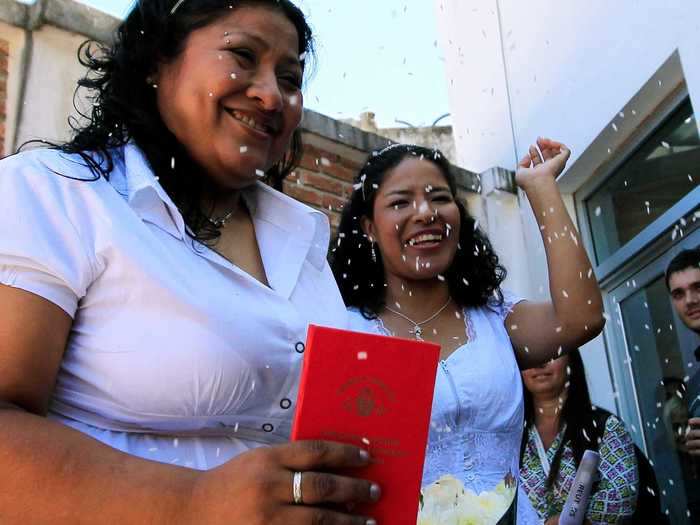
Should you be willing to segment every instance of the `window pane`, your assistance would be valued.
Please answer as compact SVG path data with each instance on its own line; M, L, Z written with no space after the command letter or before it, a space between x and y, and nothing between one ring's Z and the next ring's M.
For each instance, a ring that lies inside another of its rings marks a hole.
M599 264L640 232L696 187L700 180L700 139L690 100L682 104L676 112L598 189L585 201L597 260Z
M678 332L686 327L676 324L663 277L659 277L620 303L625 335L629 350L629 357L637 394L649 456L653 463L661 493L662 507L669 510L672 525L698 523L697 518L700 514L700 462L689 455L684 443L684 436L688 418L687 395L687 382L695 372L694 346L682 347ZM688 520L688 511L693 518Z

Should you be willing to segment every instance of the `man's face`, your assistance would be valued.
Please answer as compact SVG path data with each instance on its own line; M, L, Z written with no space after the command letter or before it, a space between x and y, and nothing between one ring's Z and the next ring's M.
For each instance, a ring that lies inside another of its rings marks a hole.
M676 311L683 322L688 328L696 333L700 334L700 268L689 267L683 270L671 274L669 278L669 286L672 303Z

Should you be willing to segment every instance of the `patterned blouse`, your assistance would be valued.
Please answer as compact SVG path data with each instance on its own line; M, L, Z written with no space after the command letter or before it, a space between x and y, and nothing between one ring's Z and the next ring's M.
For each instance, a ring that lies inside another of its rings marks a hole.
M593 525L621 523L634 512L638 485L638 472L632 439L618 418L612 415L607 418L604 434L599 447L600 458L599 471L600 480L596 491L591 495L586 516ZM534 426L530 428L520 471L522 485L540 518L545 520L554 515L560 514L575 477L576 467L571 446L567 443L563 452L558 476L550 491L545 488L546 476L538 455L535 434L537 432ZM563 429L557 435L546 453L547 457L551 463L563 437Z

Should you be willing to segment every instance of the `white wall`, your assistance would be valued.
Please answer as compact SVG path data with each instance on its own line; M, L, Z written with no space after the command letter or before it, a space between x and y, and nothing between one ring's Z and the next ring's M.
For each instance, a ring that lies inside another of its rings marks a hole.
M436 0L436 6L439 41L446 60L445 68L448 80L448 95L454 131L458 164L467 169L479 173L496 166L512 169L515 165L509 110L496 0Z
M46 25L33 32L33 48L24 100L32 102L25 104L17 130L17 145L21 145L24 141L37 138L53 141L64 141L70 137L67 115L76 115L73 106L73 95L78 79L85 75L85 70L77 61L77 50L80 44L86 40L85 36L68 32ZM87 108L87 101L81 99L78 103L78 107Z
M696 0L594 0L559 3L547 0L435 0L442 45L446 59L450 101L460 162L469 169L483 171L494 166L512 167L514 160L512 137L519 157L539 134L565 141L573 151L572 163L674 51L678 48L692 101L700 101L700 3ZM508 100L512 108L513 127L509 123Z

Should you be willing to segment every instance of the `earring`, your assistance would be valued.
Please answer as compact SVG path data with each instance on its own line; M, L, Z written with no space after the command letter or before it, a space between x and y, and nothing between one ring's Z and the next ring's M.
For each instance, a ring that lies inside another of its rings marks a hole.
M369 238L370 244L371 258L372 262L376 264L377 262L377 257L374 244L375 244L374 241L371 237Z

